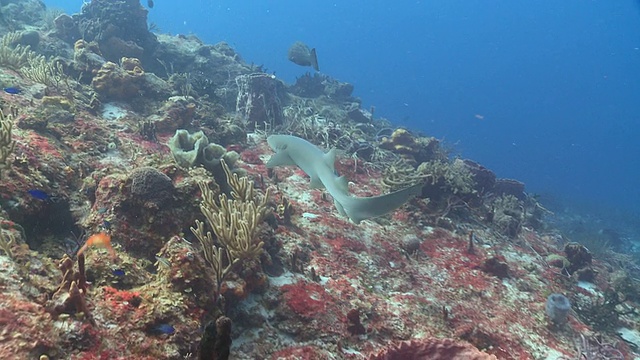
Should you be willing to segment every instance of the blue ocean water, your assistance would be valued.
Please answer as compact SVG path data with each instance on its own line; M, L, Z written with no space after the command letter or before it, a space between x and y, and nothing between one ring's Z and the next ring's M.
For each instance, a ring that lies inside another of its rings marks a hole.
M156 0L148 18L164 33L194 34L207 43L228 42L249 62L262 65L288 83L308 71L287 61L287 48L298 39L317 49L321 73L355 84L355 94L361 98L365 109L375 105L375 113L396 123L444 139L462 156L479 162L495 171L498 176L518 179L527 183L527 190L595 208L640 214L640 141L640 2L628 0L612 1L543 0L534 2L457 0L411 1L354 0L346 2L264 1ZM48 0L47 5L63 8L68 13L79 12L82 1Z

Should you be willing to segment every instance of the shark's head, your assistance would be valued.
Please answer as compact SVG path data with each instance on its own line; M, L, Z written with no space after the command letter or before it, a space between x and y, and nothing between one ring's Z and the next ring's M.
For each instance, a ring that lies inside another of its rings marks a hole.
M276 166L287 165L298 165L291 157L289 153L290 144L292 136L282 135L272 135L267 138L267 142L272 149L275 153L269 160L266 164L267 168L272 168Z
M287 138L289 138L285 135L271 135L267 138L267 142L270 147L276 152L280 150L286 150L287 146Z

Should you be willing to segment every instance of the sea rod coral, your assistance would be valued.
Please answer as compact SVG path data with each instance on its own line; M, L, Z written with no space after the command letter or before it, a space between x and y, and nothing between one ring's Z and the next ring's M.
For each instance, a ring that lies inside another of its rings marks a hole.
M215 236L209 231L205 231L205 225L202 221L196 220L196 226L190 228L200 242L206 259L212 268L217 286L214 290L216 296L220 295L221 285L232 270L234 265L255 260L260 256L264 243L256 237L258 228L268 211L267 202L269 195L269 190L263 195L259 195L246 177L240 178L230 170L223 159L222 165L232 190L230 199L226 194L218 194L204 182L198 182L202 195L202 201L200 208Z

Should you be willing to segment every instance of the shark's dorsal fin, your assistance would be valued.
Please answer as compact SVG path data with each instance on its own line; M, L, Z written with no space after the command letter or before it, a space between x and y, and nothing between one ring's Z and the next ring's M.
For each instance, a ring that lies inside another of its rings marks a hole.
M334 148L333 148L323 155L323 162L330 168L333 173L335 173L336 150L335 148Z

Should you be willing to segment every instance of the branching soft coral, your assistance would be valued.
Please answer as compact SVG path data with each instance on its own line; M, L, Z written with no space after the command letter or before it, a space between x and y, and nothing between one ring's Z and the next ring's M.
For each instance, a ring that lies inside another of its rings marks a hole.
M12 139L13 115L5 116L1 109L0 109L0 179L1 177L1 171L6 168L10 167L10 155L12 154L15 147L15 140Z
M257 228L262 222L268 211L267 202L269 191L263 196L259 195L246 177L239 178L237 174L233 174L224 161L221 163L231 188L231 199L225 194L217 195L218 191L210 188L207 183L200 181L199 185L203 198L200 208L215 236L209 231L205 231L205 224L197 219L195 228L190 228L200 242L206 259L212 267L217 285L215 295L219 296L221 285L232 270L233 266L241 261L249 261L257 259L261 255L264 243L256 237Z
M31 51L29 46L24 46L19 44L15 45L19 39L20 35L18 32L11 32L4 35L0 40L0 65L15 70L19 70L28 63L29 59L33 58L36 54L32 51Z

